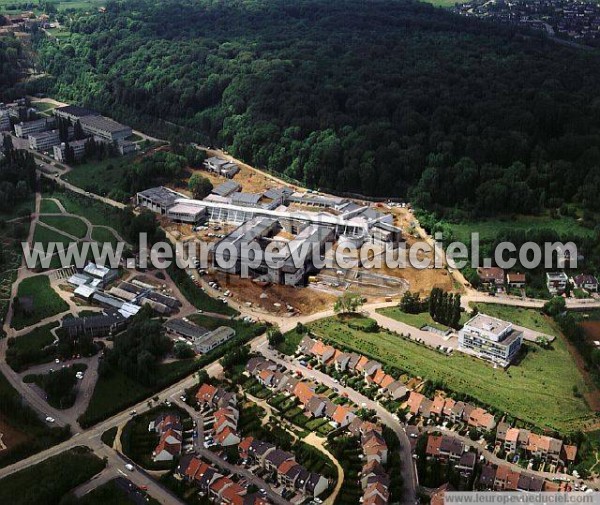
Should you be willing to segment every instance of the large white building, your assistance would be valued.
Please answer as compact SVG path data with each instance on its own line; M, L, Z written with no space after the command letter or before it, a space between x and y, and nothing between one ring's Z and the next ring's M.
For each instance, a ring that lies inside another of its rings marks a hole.
M459 332L459 350L490 361L504 367L508 366L518 353L522 344L523 332L514 329L512 323L508 322L483 314L477 314L467 322Z

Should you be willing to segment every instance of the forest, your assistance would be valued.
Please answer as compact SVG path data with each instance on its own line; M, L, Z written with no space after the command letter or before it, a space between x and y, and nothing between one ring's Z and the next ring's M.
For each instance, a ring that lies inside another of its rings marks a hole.
M168 121L186 128L197 141L224 147L245 161L325 190L378 196L409 197L421 206L449 216L457 209L470 215L491 215L509 212L534 213L569 201L597 210L600 187L600 67L597 55L558 46L540 36L460 17L429 5L406 0L364 1L268 0L130 0L107 3L106 12L74 18L70 42L59 44L41 36L37 42L41 67L54 77L36 80L36 85L55 96L99 109L135 125L160 127Z

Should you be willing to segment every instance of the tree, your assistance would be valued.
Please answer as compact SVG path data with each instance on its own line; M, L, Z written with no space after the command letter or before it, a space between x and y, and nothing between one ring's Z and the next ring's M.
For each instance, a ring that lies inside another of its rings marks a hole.
M550 316L555 317L563 312L564 312L566 306L566 302L564 298L556 296L549 301L544 304L543 308L543 312Z
M337 314L341 314L357 312L359 308L363 305L363 297L359 294L348 292L343 293L336 301L334 305L334 312Z
M196 199L202 199L206 197L212 191L213 187L212 183L205 177L200 174L201 173L195 172L190 178L188 182L188 188L192 193L193 197Z
M268 342L270 346L274 347L280 343L284 342L284 336L280 330L277 326L273 326L268 329L267 334Z

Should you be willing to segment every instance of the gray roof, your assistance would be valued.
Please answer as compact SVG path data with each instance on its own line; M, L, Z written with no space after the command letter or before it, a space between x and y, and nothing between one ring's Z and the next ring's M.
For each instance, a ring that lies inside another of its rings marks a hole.
M240 190L241 186L239 183L232 180L228 180L217 186L213 188L212 193L221 196L225 197L230 195Z
M231 201L233 205L255 205L259 202L262 197L262 194L252 193L236 192L231 195Z
M76 317L67 318L62 321L62 327L67 329L74 328L78 328L93 329L109 327L125 319L117 313L114 315L104 315L104 314L80 318Z
M199 338L209 333L209 330L178 318L179 319L172 319L164 323L164 327L171 331L183 336L194 339Z
M169 206L175 203L176 200L182 198L183 196L163 186L151 188L140 192L137 194L140 195L147 199L151 200L155 204Z
M277 188L271 188L264 192L264 197L275 200L284 197L286 198L294 192L290 188L282 187Z
M262 217L255 217L238 227L218 243L217 247L222 243L249 243L261 236L277 222L273 219Z
M87 116L98 116L101 114L93 110L74 105L68 105L55 109L55 113L59 112L79 118Z
M88 116L81 117L80 121L81 125L99 129L105 131L112 133L116 133L125 130L130 129L130 127L119 123L109 118L101 116Z
M279 467L282 463L288 460L294 459L294 455L288 452L284 451L280 449L276 449L270 452L266 457L266 460L270 461L275 467Z

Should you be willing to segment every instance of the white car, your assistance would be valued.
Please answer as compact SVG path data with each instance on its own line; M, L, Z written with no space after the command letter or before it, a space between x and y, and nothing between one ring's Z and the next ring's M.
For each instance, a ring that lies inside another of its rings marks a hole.
M55 421L55 419L49 416L47 416L45 420L46 420L46 422L50 423L54 423Z

